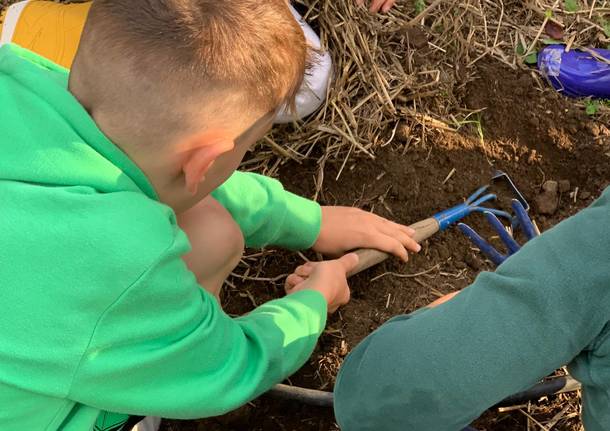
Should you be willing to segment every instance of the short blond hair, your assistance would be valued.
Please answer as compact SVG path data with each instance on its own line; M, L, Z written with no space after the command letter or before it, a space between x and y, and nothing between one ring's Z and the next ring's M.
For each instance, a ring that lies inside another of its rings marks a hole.
M78 58L81 50L87 51L103 64L128 62L131 75L138 79L159 83L185 95L192 94L203 88L235 90L240 93L239 104L245 103L258 110L270 112L285 104L293 105L295 96L302 82L307 60L307 48L303 32L289 10L286 0L95 0L92 5L74 67L78 67ZM98 94L105 90L100 88Z

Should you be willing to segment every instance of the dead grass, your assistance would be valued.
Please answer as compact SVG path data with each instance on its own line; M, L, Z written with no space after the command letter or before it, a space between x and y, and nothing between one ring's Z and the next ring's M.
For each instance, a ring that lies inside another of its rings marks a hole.
M416 11L414 1L403 0L387 15L371 15L351 1L305 0L309 8L306 18L318 24L324 46L328 47L334 60L335 78L329 89L329 95L323 109L303 123L274 129L247 165L273 176L286 156L298 160L313 156L319 159L318 192L322 186L324 162L329 159L348 160L351 155L361 153L373 158L376 147L392 144L397 132L407 137L405 147L427 144L429 134L438 129L457 129L469 121L473 113L462 106L455 95L471 80L475 65L488 56L513 68L529 68L523 61L527 55L537 51L550 36L544 34L547 23L552 22L563 29L564 39L571 48L608 46L610 40L610 1L579 0L580 10L569 12L563 10L564 0L464 0L428 1L425 10ZM604 119L610 119L610 108L600 105L598 115ZM538 83L541 88L546 85L539 76ZM585 101L575 102L584 109ZM531 97L537 97L533 88ZM284 150L278 151L279 143Z

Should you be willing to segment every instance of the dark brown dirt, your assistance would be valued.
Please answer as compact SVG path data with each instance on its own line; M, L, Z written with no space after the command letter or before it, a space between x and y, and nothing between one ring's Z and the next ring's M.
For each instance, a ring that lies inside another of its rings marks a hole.
M493 169L501 169L510 174L527 198L533 202L547 179L563 181L557 211L551 215L540 215L534 206L531 213L543 231L591 203L610 182L610 132L550 89L536 90L537 80L529 72L515 71L493 64L481 64L478 69L478 78L468 84L460 96L466 109L482 109L476 123L465 124L457 133L438 131L435 139L420 147L409 146L398 139L385 149L379 149L375 160L351 157L336 181L343 160L326 160L320 203L330 205L351 205L370 210L397 221L408 224L427 217L442 209L460 202L480 185L488 183ZM454 228L425 242L422 252L405 265L391 260L352 279L353 300L329 319L328 327L310 361L291 379L292 383L311 388L331 390L339 366L346 353L368 334L392 316L412 311L447 293L461 289L469 284L480 271L492 268ZM167 422L165 430L336 430L331 411L264 397L227 416L196 422ZM228 312L243 313L251 309L253 305L281 295L282 280L272 283L234 280L238 288L225 295ZM287 188L305 196L313 196L318 166L314 160L304 164L286 163L279 175ZM289 272L303 260L292 253L270 251L258 276L272 277ZM498 414L491 412L478 422L479 429L494 430L525 429L525 417L519 414ZM555 399L542 404L538 418L545 419L560 411L561 400ZM485 233L487 228L480 216L474 215L468 221ZM570 429L579 419L573 418L558 424L554 429ZM425 273L417 277L401 278L386 272L405 274ZM445 182L453 168L456 172Z

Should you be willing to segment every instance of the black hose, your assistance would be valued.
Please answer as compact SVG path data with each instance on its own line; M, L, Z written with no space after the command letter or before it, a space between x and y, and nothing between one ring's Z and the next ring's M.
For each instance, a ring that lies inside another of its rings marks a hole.
M529 401L534 401L544 396L548 396L560 393L575 391L580 389L580 384L569 375L546 379L528 390L516 394L507 398L493 407L507 406L519 404ZM275 397L295 401L313 406L326 407L333 407L333 392L316 390L280 384L269 391L268 394Z
M278 384L266 394L279 398L287 399L314 406L325 407L333 407L333 392L323 391L303 388L295 386L291 386L282 384Z
M542 397L551 395L579 390L581 386L580 383L567 374L566 376L552 377L544 380L528 390L518 393L506 398L495 406L493 407L503 407L521 404L531 401L535 401Z

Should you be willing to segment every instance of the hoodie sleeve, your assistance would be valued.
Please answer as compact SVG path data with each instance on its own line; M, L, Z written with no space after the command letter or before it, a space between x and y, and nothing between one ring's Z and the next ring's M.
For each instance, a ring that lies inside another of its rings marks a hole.
M269 245L282 246L291 249L305 249L311 247L319 235L321 219L321 208L316 202L300 197L285 190L279 181L252 173L235 172L225 183L212 193L213 197L219 201L231 214L239 225L244 235L248 247L263 247Z
M74 401L103 410L143 416L150 415L181 419L208 417L225 413L238 407L261 394L297 370L310 355L325 324L326 303L322 295L314 291L302 291L262 305L247 315L234 319L225 314L215 299L199 286L180 258L187 246L185 236L176 243L102 314L94 330L87 348L75 373L69 396Z
M341 429L353 431L379 429L452 431L462 429L485 410L506 397L528 388L557 368L577 358L589 359L600 355L590 347L608 324L610 268L610 231L606 225L610 215L610 188L593 205L529 242L494 272L484 272L467 288L450 301L427 311L392 319L370 335L352 351L342 365L335 387L335 414ZM583 377L582 368L572 370L577 380ZM594 376L601 381L608 381L608 374Z

